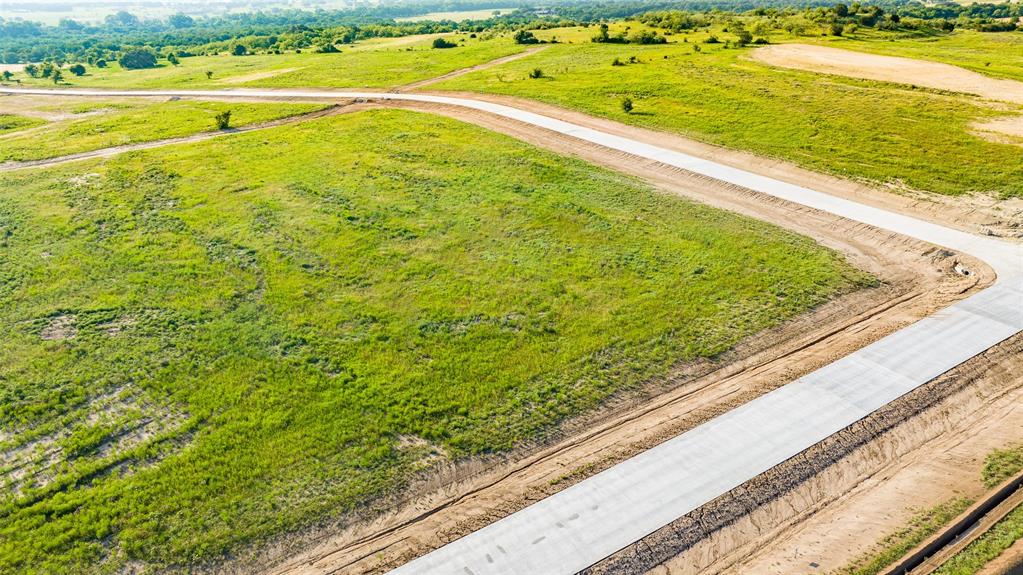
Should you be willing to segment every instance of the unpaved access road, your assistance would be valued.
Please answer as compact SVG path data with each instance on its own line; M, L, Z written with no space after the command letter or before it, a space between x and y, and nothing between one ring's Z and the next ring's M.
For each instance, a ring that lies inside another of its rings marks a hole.
M905 84L976 95L989 99L1023 104L1023 82L994 78L948 64L910 58L878 55L824 46L800 44L779 44L758 48L751 53L753 59L773 66L866 79Z
M717 180L978 257L987 263L999 276L993 285L968 298L799 379L401 567L394 574L574 573L586 568L803 451L934 378L1023 330L1023 250L1019 244L973 235L919 219L869 206L683 153L500 104L469 99L427 95L348 92L344 97L369 100L404 100L467 108L506 118ZM224 91L162 91L19 90L33 95L226 97L232 94ZM236 93L246 98L326 98L339 93L299 90L251 91Z

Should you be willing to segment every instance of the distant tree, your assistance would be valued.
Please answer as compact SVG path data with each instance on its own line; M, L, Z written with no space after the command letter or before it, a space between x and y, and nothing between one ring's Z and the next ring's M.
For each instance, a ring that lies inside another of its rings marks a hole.
M830 29L831 35L838 37L842 36L844 31L844 25L840 22L831 22Z
M719 44L720 40L714 35L710 35L705 42L707 44Z
M248 49L245 45L241 44L236 44L232 50L232 55L237 56L243 56L248 54Z
M623 111L628 114L632 112L634 106L632 100L628 97L624 97L621 101L620 105Z
M544 72L539 68L534 68L529 74L529 78L534 79L539 79L544 77Z
M205 74L208 80L212 78L214 74L212 71L208 70L205 73Z
M54 68L51 74L51 78L54 84L58 84L63 78L62 71L58 68Z
M839 3L834 6L833 8L835 15L841 18L847 17L849 13L849 9L845 4Z
M624 65L620 60L618 57L614 58L611 65L614 66L622 66Z
M753 38L751 34L741 23L737 22L732 25L730 31L737 36L735 44L742 48L752 42Z
M107 65L107 61L104 59L97 59L94 65L98 68L105 68Z
M39 67L34 64L29 64L24 67L24 70L29 76L34 78L39 76L40 70L39 72Z
M444 49L456 47L457 45L456 43L450 42L445 39L441 37L433 39L432 47L436 49Z
M328 41L325 45L318 47L315 51L318 53L340 53L340 51L332 41ZM434 47L436 47L436 40L434 43Z
M84 28L82 24L74 20L65 18L60 18L58 25L59 28L67 30L81 30Z
M167 55L167 58L168 62L175 66L179 65L181 63L180 62L177 56L172 52Z
M116 28L132 28L137 27L140 23L136 16L126 11L120 11L115 14L106 16L105 23L110 26Z
M216 128L220 130L228 130L230 126L231 110L225 110L215 116L215 120Z
M44 78L48 78L52 77L53 73L57 68L52 62L46 61L48 62L44 62L40 68L40 76Z
M119 59L121 67L130 70L152 68L156 66L157 60L156 56L152 51L144 49L133 49L123 53Z
M519 29L513 36L514 41L518 44L535 44L539 43L539 41L532 32L523 29Z
M192 27L194 24L194 19L187 15L178 13L170 16L168 19L168 23L173 27L179 29Z
M68 70L76 76L81 76L86 73L86 69L84 65L79 63L71 66Z
M13 78L13 76L12 72L8 70L3 70L2 75L3 81L8 82Z

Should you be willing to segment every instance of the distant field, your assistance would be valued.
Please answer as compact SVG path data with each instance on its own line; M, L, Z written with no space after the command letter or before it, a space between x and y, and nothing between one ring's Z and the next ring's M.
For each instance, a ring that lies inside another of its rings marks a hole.
M1012 107L993 108L964 97L903 88L889 84L777 69L750 61L746 56L753 48L727 49L721 44L706 44L708 31L673 35L670 44L649 46L588 43L596 28L542 30L537 36L578 44L558 44L527 58L436 84L430 89L479 91L527 97L646 127L667 130L704 141L792 161L803 166L848 177L954 195L977 192L1004 197L1023 196L1023 167L1018 146L986 141L970 133L970 123L1021 111ZM621 100L631 97L636 108L630 115L621 110ZM545 77L531 80L528 73L540 67ZM723 42L733 37L726 32L712 31ZM787 39L775 33L776 42ZM612 66L616 58L624 65ZM641 26L633 23L633 34Z
M477 10L438 12L429 13L421 15L396 19L396 21L418 22L419 21L438 21L449 20L453 21L474 20L482 20L490 18L496 15L509 14L517 9L513 7L507 7L503 8L493 8Z
M413 472L438 461L503 450L542 436L560 421L691 359L712 358L742 339L871 280L829 250L768 225L654 192L635 181L456 121L411 112L373 111L50 169L0 174L0 328L0 447L6 455L0 473L0 572L112 573L129 564L181 570L242 546L334 516L397 488Z
M35 118L26 118L35 129L0 137L0 162L34 160L85 152L110 147L183 136L215 130L214 115L224 111L231 111L231 126L239 127L310 112L325 107L318 104L236 103L179 101L152 103L112 103L97 101L73 106L68 118L48 122ZM3 134L4 116L0 116L0 134Z
M65 72L67 82L77 87L145 88L169 87L180 88L289 87L392 87L430 78L522 51L526 46L517 45L508 38L485 40L470 38L468 34L448 34L443 37L465 45L447 49L431 49L432 38L417 37L376 40L341 48L341 54L319 54L308 51L298 54L233 56L227 55L182 58L178 67L162 61L159 68L143 70L123 70L115 62L103 69L90 67L86 76L75 77ZM29 79L22 73L19 78L28 85L53 86L53 82L45 79ZM207 79L207 72L212 72L212 77Z

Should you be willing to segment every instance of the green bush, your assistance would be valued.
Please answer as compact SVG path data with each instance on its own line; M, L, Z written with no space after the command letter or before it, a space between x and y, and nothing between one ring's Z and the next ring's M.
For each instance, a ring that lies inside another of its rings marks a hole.
M118 61L122 68L130 70L152 68L156 66L157 60L156 56L152 51L145 49L135 49L123 53Z

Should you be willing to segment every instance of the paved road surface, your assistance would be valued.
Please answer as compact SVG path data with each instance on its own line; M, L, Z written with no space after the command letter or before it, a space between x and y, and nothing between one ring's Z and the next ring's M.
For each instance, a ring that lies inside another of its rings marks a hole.
M24 93L81 95L134 96L365 98L379 100L409 100L461 106L492 113L673 166L972 255L988 263L999 275L995 285L800 379L729 412L569 488L394 570L392 575L566 575L580 571L802 451L933 378L1023 330L1023 248L1020 244L974 235L695 157L500 104L433 95L294 90L182 91L19 90Z

